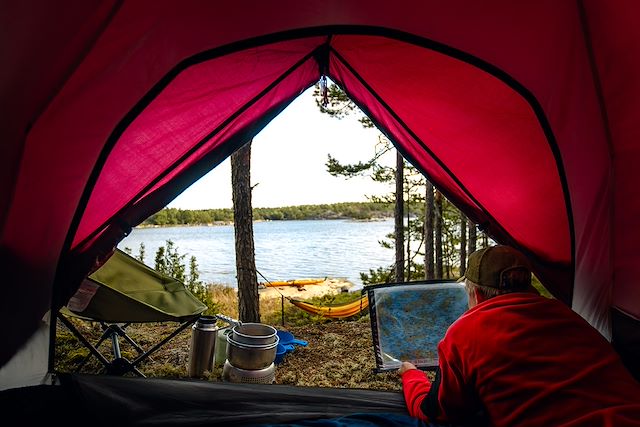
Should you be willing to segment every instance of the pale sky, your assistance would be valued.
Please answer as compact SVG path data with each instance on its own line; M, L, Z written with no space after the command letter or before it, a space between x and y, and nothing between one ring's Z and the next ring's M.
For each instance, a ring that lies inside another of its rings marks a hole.
M327 172L325 164L329 153L343 163L354 163L367 160L373 156L379 133L377 129L364 129L354 116L339 120L320 113L312 97L313 87L299 97L255 137L252 145L251 168L251 182L253 186L252 207L276 207L298 205L366 201L366 195L379 195L388 193L393 189L390 185L375 183L368 177L346 179L332 176ZM168 207L187 209L232 208L230 162L228 158L171 202ZM383 160L385 164L395 165L395 152L387 154Z

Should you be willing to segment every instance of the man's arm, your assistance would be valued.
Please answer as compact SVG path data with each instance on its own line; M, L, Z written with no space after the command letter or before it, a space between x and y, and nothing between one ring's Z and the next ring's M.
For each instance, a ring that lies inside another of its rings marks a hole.
M411 416L430 422L457 422L472 419L481 419L478 411L481 407L475 394L469 388L460 370L461 366L461 359L456 349L440 343L439 350L440 365L436 372L436 379L432 384L424 372L419 370L412 364L404 361L398 371L402 378L404 396L408 411Z
M407 408L410 415L425 421L429 421L428 417L422 412L421 407L423 402L427 397L431 389L431 383L424 372L420 371L412 364L408 362L403 362L399 370L402 380L403 388L403 392Z

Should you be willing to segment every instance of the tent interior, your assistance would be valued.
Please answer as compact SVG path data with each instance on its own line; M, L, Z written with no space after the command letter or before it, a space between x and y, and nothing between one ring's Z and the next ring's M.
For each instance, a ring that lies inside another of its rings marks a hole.
M544 286L610 339L631 371L640 378L640 255L634 249L639 237L640 198L635 197L640 149L637 124L640 99L640 27L634 22L639 6L634 1L468 1L380 0L201 2L193 0L36 2L2 2L0 17L3 70L1 74L3 152L0 171L0 260L5 274L0 314L0 386L3 400L23 396L16 389L40 390L51 382L50 318L74 293L84 278L107 258L117 243L135 226L160 209L259 132L297 96L325 76L336 82L394 144L441 192L497 242L515 246L527 255ZM94 404L106 409L118 406L118 379L82 378L64 380L76 390L98 390ZM156 381L166 388L210 389L213 402L225 393L205 384ZM141 383L124 379L133 399ZM146 403L161 406L162 399L154 394Z

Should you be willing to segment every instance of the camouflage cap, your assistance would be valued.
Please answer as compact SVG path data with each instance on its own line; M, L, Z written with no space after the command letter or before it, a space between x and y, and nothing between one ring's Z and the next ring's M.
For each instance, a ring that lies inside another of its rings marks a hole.
M520 252L509 246L497 245L499 246L490 246L474 252L469 256L467 268L465 274L459 281L466 279L478 285L499 289L503 289L502 282L503 274L511 270L518 269L524 269L530 272L531 270L529 262Z

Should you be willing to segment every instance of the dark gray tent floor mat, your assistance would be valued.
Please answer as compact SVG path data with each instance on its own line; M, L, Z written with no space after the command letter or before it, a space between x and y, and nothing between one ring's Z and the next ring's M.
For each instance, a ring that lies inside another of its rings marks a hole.
M2 425L47 425L53 421L64 422L66 427L78 425L131 426L210 426L214 425L233 426L293 422L313 419L338 417L355 413L389 413L407 415L402 394L398 392L346 389L299 387L280 385L221 383L196 380L153 379L72 374L60 376L60 385L27 387L0 392L0 405L3 409L2 419L12 422Z

